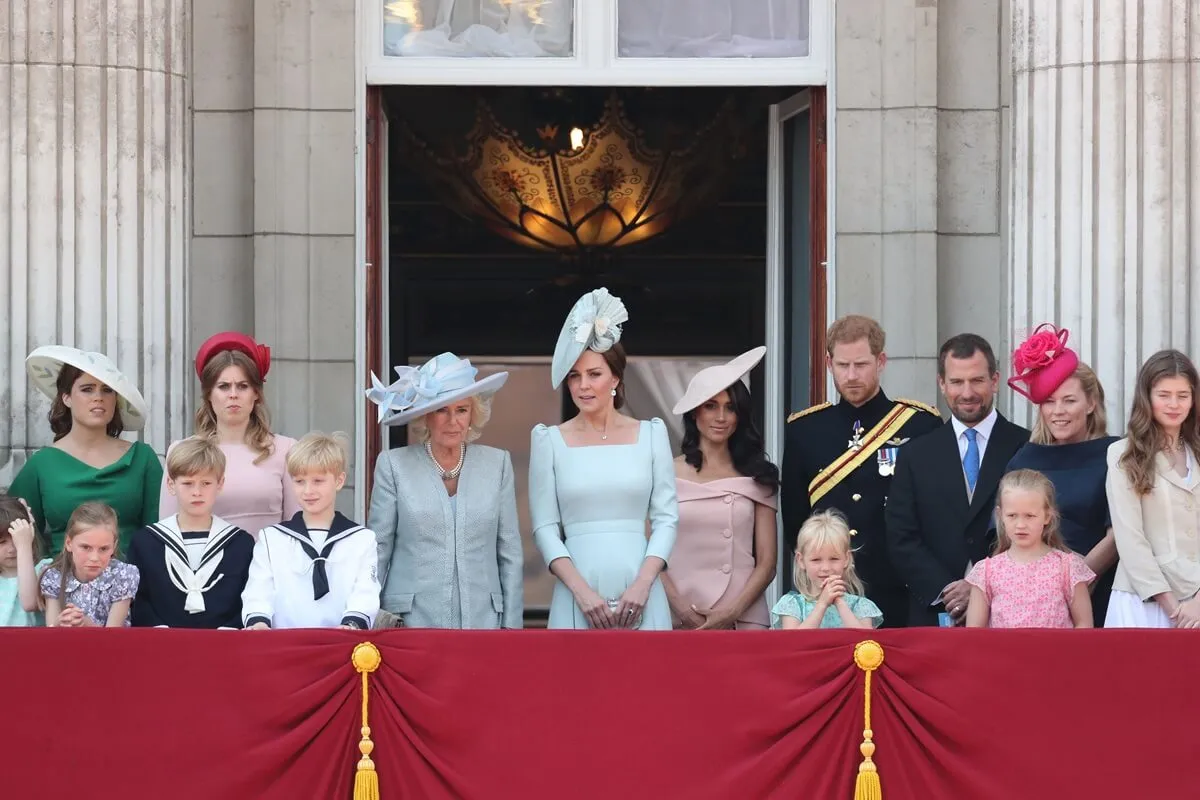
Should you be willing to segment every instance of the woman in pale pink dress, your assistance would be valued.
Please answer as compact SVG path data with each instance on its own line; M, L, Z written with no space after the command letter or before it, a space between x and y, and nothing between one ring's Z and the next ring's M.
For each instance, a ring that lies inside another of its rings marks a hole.
M779 469L767 459L762 436L753 423L751 397L741 378L759 363L767 349L759 346L725 364L700 371L672 412L683 415L684 431L681 456L675 460L679 514L677 536L669 567L662 579L674 615L683 629L767 629L770 620L764 592L776 572L776 512L779 483Z
M301 510L284 464L295 439L273 433L264 393L264 381L270 366L270 348L241 333L224 331L211 337L198 349L195 366L201 383L201 398L195 421L195 435L214 439L226 457L225 482L212 511L216 516L257 536L262 529L291 518ZM179 507L176 498L171 494L164 474L160 500L160 517L175 515Z

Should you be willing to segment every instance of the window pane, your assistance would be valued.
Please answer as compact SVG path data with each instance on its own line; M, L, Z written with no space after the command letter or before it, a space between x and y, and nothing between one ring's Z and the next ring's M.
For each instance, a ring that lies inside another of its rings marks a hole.
M766 58L803 57L809 55L809 16L811 0L618 0L618 52L621 57L635 58L658 57L683 58Z
M382 0L384 12L384 54L388 56L433 57L569 57L573 55L573 15L575 0Z

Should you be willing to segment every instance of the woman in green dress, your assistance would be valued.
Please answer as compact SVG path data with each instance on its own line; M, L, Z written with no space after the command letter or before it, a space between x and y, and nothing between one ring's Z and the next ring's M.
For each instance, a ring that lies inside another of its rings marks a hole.
M118 513L120 547L123 551L135 529L158 521L158 500L163 468L150 445L119 438L124 431L143 429L148 407L137 388L106 355L63 346L46 346L35 349L26 359L27 372L34 385L52 400L49 421L54 438L53 444L34 453L13 480L8 493L25 499L36 520L38 531L51 554L61 551L67 522L75 508L87 501L104 502Z

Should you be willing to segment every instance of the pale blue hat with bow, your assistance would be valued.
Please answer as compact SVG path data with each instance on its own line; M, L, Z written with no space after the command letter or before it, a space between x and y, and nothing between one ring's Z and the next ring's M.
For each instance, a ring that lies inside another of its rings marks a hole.
M551 366L552 387L557 390L585 349L603 353L610 349L620 340L622 332L621 325L628 321L628 312L620 299L610 294L606 288L599 288L584 295L576 302L568 315L557 341Z
M508 378L508 372L501 372L476 381L478 370L467 360L445 351L419 367L399 366L394 369L398 377L391 385L384 385L372 372L371 377L372 387L366 390L366 397L379 407L378 423L388 425L402 425L435 410L476 395L490 396L500 389Z

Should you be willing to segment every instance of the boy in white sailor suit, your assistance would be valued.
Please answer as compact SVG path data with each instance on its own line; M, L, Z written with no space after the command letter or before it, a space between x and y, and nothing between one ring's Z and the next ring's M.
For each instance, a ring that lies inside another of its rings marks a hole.
M333 509L337 492L345 485L347 455L340 441L326 434L312 433L298 441L289 452L286 465L302 510L292 518L262 530L255 543L249 578L242 596L243 620L246 629L336 627L365 630L371 627L379 610L380 586L377 577L378 562L375 533L338 513Z
M142 577L131 607L131 625L141 627L215 628L241 628L242 591L246 585L255 542L249 533L212 515L213 505L223 485L226 460L220 448L210 439L193 437L178 444L167 457L168 491L178 499L178 513L133 533L126 560L137 567Z

